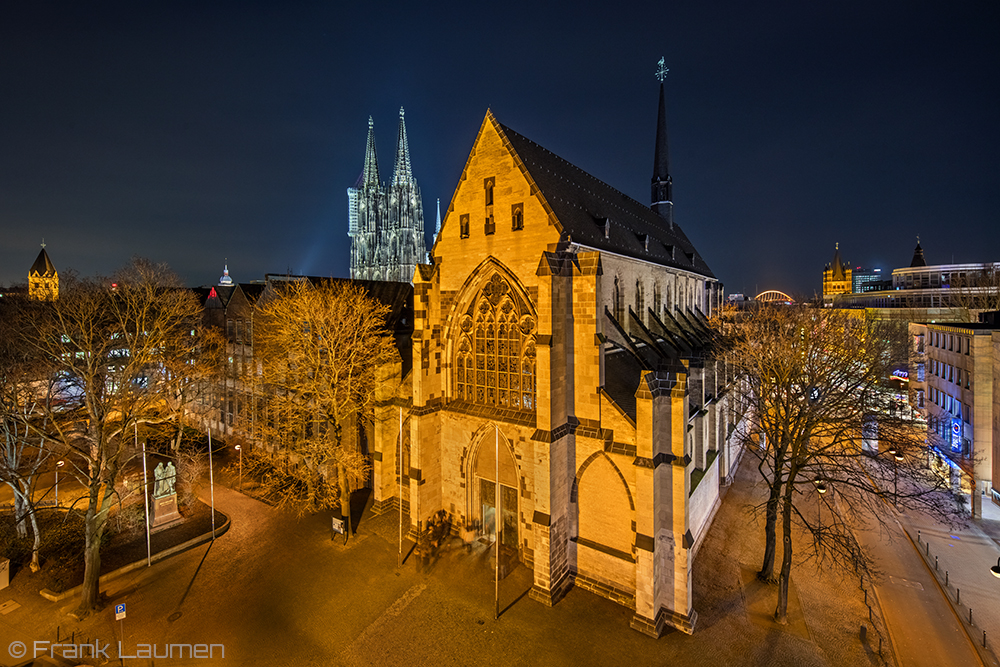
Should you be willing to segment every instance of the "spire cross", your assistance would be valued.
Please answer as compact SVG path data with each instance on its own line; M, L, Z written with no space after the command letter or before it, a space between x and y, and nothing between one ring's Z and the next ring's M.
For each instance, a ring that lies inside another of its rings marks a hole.
M44 249L46 247L46 243L44 242L44 238L43 238L41 243L41 247Z
M658 63L657 71L655 75L662 84L669 70L665 65L664 57L661 57Z

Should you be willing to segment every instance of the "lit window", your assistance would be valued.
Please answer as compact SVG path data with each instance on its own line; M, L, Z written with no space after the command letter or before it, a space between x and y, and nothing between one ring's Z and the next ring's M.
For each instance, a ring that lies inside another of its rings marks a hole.
M469 214L464 214L460 216L460 238L469 238Z
M456 398L474 403L499 407L531 410L535 410L535 384L536 362L534 329L535 321L526 303L499 274L494 274L470 305L459 325L461 330L455 362Z

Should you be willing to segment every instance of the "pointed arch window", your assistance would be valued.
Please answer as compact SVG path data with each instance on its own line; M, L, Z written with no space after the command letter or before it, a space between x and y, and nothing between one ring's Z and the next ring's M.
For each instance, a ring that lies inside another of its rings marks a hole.
M455 361L455 399L483 405L526 410L535 410L536 372L535 321L527 304L499 274L494 274L470 305L459 321L460 332Z
M613 315L616 321L620 323L622 322L624 315L623 311L624 307L621 286L619 278L616 275L614 282L612 298L612 305Z
M636 281L635 298L635 313L641 322L644 318L644 286L638 281Z
M512 230L516 231L523 229L524 225L523 214L523 203L512 204Z

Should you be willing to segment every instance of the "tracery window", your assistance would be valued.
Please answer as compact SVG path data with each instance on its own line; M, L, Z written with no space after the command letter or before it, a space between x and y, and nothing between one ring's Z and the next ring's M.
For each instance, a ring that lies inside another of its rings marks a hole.
M612 309L615 320L621 323L624 317L624 307L622 295L621 285L618 277L616 275L614 282L612 300Z
M484 405L527 410L535 410L536 368L535 335L535 321L527 304L499 274L494 274L459 320L460 332L455 363L455 399Z
M644 289L642 284L637 279L636 283L635 300L635 313L641 322L644 318Z

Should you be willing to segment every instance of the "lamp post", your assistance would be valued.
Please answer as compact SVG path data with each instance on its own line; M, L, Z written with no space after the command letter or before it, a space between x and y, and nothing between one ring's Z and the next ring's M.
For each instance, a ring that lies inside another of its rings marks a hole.
M822 538L822 525L821 512L823 497L829 488L822 479L817 478L814 482L816 486L816 490L820 495L818 506L818 530L820 531L819 538L820 542Z
M888 453L893 456L894 462L894 506L898 511L898 465L904 458L901 452L894 446L888 450Z
M58 486L59 476L58 478L59 468L65 465L65 460L59 460L56 462L55 475L55 504L57 508L59 505L59 493Z
M235 445L235 450L239 452L239 491L242 492L242 450L240 444Z

